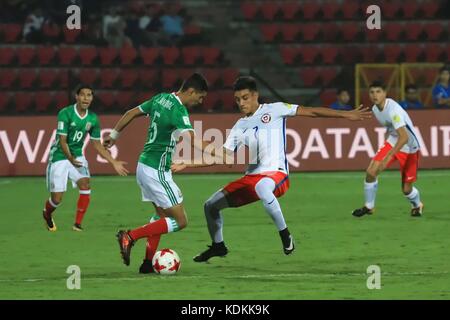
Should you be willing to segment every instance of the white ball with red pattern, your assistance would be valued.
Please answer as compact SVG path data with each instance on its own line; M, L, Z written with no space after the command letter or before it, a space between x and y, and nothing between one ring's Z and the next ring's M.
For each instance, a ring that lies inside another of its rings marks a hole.
M157 273L163 275L171 275L175 274L179 271L181 263L180 259L178 255L174 250L170 249L163 249L156 252L152 260L153 269Z

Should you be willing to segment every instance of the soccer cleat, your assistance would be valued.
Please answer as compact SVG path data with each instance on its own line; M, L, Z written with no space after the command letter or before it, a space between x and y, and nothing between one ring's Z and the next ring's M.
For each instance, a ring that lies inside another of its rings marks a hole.
M289 232L287 228L279 232L283 245L283 250L286 256L292 253L295 249L295 245L294 240L292 236Z
M73 232L74 231L81 232L83 231L83 227L82 229L81 224L79 224L75 223L72 227Z
M353 216L357 217L361 217L367 214L368 215L372 215L374 213L374 209L370 209L365 206L364 207L357 209L355 209L352 213Z
M123 230L119 230L119 231L116 236L118 240L121 254L123 261L125 265L129 266L130 262L130 259L131 249L134 244L133 240L130 236L127 231Z
M208 246L208 249L194 257L193 260L196 262L204 262L208 261L211 257L217 256L224 257L228 253L228 249L226 247L223 242L219 243L215 243L213 242L211 246Z
M153 273L155 272L153 268L152 261L147 259L144 259L142 264L141 265L139 269L139 273L144 274Z
M43 210L43 217L45 221L45 225L48 231L53 232L55 232L57 229L56 225L53 219L51 214L49 215L47 215L45 210Z
M417 208L412 208L411 211L411 216L414 217L421 217L422 215L424 206L421 202Z

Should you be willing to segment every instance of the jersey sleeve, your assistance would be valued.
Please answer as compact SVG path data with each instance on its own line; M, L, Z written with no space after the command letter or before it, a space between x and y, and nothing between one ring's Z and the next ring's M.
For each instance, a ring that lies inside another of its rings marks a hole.
M100 124L99 119L100 118L96 117L95 124L94 122L92 129L91 127L89 134L90 132L90 139L95 140L100 140L101 138L101 128Z
M154 106L155 98L159 95L155 95L155 96L139 105L138 107L142 113L144 113L150 115L152 112Z
M243 145L243 140L242 142L243 137L243 133L241 127L240 129L236 123L235 125L231 130L223 146L226 149L230 151L235 152Z
M61 110L58 114L57 119L58 123L57 124L57 134L60 135L67 135L68 133L69 123L69 119L66 111L65 110Z
M176 118L175 116L173 125L174 123L175 128L181 132L182 131L190 130L194 130L191 124L188 112L185 108L180 108L179 112L176 113Z
M294 104L287 103L281 102L277 102L279 103L275 103L271 104L271 108L275 114L276 114L281 117L286 117L295 116L297 111L298 105Z
M402 127L406 126L406 122L405 122L404 118L398 109L402 107L398 106L398 108L394 109L390 114L390 119L392 123L393 126L396 130Z

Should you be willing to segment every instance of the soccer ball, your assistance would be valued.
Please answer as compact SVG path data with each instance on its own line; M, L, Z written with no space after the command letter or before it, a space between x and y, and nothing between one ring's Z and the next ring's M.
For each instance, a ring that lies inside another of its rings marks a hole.
M181 261L178 255L174 250L170 249L163 249L156 252L152 260L153 269L156 273L164 275L173 275L177 273L180 268Z

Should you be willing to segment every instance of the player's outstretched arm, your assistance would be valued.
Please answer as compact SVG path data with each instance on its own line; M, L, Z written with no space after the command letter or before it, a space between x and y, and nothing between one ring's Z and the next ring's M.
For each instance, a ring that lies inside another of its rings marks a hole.
M75 159L75 158L71 153L69 147L67 143L67 136L65 135L60 134L59 136L60 140L59 138L61 148L67 159L76 167L82 167L83 165L82 163Z
M372 113L368 108L364 108L362 104L359 107L349 111L333 110L335 109L320 107L302 107L297 108L296 116L317 117L344 118L350 120L356 121L368 119L372 117Z
M146 113L143 113L139 107L135 107L135 108L128 110L121 118L116 124L114 128L111 132L109 136L104 139L103 145L108 148L114 145L119 136L121 131L135 118L141 116L142 116Z
M101 144L99 140L93 140L93 144L98 153L112 165L117 173L121 176L125 176L130 172L123 166L128 163L126 162L114 159L110 154L108 150Z

